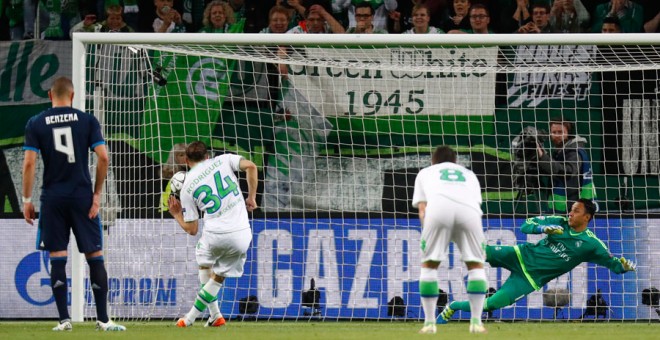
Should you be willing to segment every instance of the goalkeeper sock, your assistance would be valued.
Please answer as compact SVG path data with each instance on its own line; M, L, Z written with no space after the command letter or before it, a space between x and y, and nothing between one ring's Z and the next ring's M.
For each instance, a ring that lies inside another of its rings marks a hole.
M455 302L451 302L450 307L453 310L458 311L456 310L464 311L468 312L471 311L471 307L470 306L469 301L453 301Z
M207 268L205 269L199 269L199 278L202 288L210 279L212 274L212 270ZM218 304L217 297L215 300L208 304L209 312L211 317L218 315L221 315L220 312Z
M471 323L481 324L481 317L483 310L485 297L488 287L487 279L483 268L468 270L468 277L467 290L471 314Z
M51 271L50 269L51 286L59 315L59 321L70 319L67 303L68 287L66 273L66 265L67 259L66 255L61 257L50 257Z
M103 256L99 256L95 257L89 258L87 260L90 270L90 283L93 293L96 306L97 316L97 320L107 324L109 320L107 309L108 281L106 268L105 268Z
M437 308L438 292L437 273L437 269L426 268L422 267L420 277L419 288L425 319L425 323L435 323L435 313Z
M206 309L208 305L214 301L217 301L217 295L222 285L216 281L210 279L199 291L193 306L186 316L187 320L193 322L197 319L202 312Z

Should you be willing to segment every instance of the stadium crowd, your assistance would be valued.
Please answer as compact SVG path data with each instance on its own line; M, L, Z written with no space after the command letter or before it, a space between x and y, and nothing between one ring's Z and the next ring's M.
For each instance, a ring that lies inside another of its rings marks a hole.
M603 31L603 26L617 25L622 33L660 32L660 1L652 0L378 0L136 0L0 0L0 40L24 40L31 39L66 40L76 31L99 32L138 32L277 33L433 33L598 33Z

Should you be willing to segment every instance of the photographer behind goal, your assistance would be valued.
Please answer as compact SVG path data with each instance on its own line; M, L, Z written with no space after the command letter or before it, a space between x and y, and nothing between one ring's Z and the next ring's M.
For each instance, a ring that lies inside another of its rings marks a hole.
M566 212L568 204L572 204L580 198L595 200L595 190L592 179L592 170L589 156L585 149L586 139L577 135L572 135L573 124L560 117L555 117L550 119L550 137L553 147L551 156L541 145L537 143L538 165L539 174L550 176L552 183L552 194L549 199L548 206L553 212Z

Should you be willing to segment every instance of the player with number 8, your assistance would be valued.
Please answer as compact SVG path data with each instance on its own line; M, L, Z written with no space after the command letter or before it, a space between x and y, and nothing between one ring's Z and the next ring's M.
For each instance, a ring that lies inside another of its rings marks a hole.
M480 316L488 286L483 264L485 258L482 246L486 242L482 226L481 193L479 181L473 172L458 164L456 152L447 146L439 146L432 155L432 165L421 170L416 177L412 205L419 209L419 217L422 223L421 250L422 259L419 288L425 317L424 327L418 332L424 334L432 334L436 332L435 310L439 294L438 285L438 268L441 262L447 260L449 243L454 242L462 252L461 261L465 263L468 269L467 289L469 300L469 308L472 312L469 329L471 333L485 333Z

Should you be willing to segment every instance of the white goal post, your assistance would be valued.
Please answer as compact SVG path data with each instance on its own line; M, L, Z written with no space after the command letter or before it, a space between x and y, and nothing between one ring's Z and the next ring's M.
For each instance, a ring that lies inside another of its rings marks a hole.
M658 234L660 155L658 123L660 67L660 34L360 35L73 33L73 60L74 106L98 117L109 145L111 166L101 220L107 229L105 247L110 284L110 312L115 319L175 319L191 307L198 285L194 250L196 238L185 235L161 205L179 148L193 140L204 140L214 152L232 151L254 161L260 169L259 211L252 216L253 240L242 279L229 279L219 297L222 312L232 318L281 319L416 319L422 316L418 291L420 223L410 201L416 171L430 164L430 151L442 143L456 148L460 162L476 172L483 190L484 227L490 245L539 241L538 235L524 235L518 228L523 218L548 213L554 203L552 175L539 173L525 147L531 131L548 152L556 151L548 135L550 121L559 115L573 124L572 137L582 137L588 165L579 172L601 208L590 227L614 255L637 260L638 272L619 275L589 263L580 266L514 305L488 315L499 319L598 318L629 320L657 320L656 306L644 304L643 292L660 286L660 271L650 266L660 253ZM73 252L72 317L76 322L95 316L83 255ZM464 268L452 246L449 260L442 263L438 280L446 299L465 299ZM489 286L497 290L509 275L505 269L488 269ZM609 304L608 310L591 308L590 300L601 295Z

